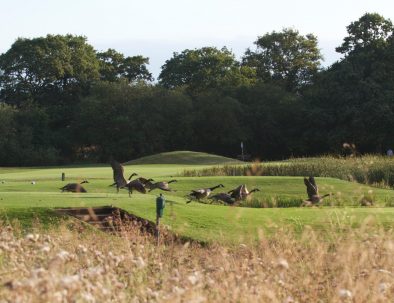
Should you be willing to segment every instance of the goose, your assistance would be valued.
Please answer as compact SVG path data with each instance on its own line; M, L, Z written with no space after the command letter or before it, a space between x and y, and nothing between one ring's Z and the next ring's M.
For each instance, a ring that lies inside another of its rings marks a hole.
M161 181L163 182L158 182L154 183L148 182L145 184L148 189L149 187L149 192L155 189L160 189L164 191L176 191L170 189L169 186L170 183L177 182L177 180L171 180L167 182Z
M373 206L374 204L373 200L367 197L363 197L360 201L360 205L363 206Z
M114 183L111 185L110 186L116 185L117 191L118 193L120 188L124 188L130 181L132 177L138 175L135 173L131 174L127 181L124 177L124 169L122 165L120 163L113 159L111 159L111 166L113 170L113 175Z
M152 183L150 182L154 180L152 179L146 179L141 177L127 183L127 184L124 186L128 188L129 194L129 196L130 198L133 191L134 190L144 194L146 193L146 186L144 186L148 183Z
M318 191L318 187L313 176L310 176L308 180L305 176L304 179L304 184L306 185L308 198L302 205L307 206L309 206L317 204L321 202L323 198L324 198L331 195L330 194L326 194L322 196L319 195Z
M151 181L155 181L154 180L150 178L148 179L141 177L140 177L135 180L139 180L142 184L146 185L147 183L151 183Z
M228 194L231 194L231 197L237 201L242 200L243 200L248 197L248 196L254 192L260 191L259 189L255 188L250 191L249 192L245 184L243 184L234 189L229 191Z
M153 179L148 179L141 177L138 178L134 180L139 180L140 182L144 184L150 181L153 181ZM137 176L139 174L135 173L132 173L134 174L131 174L126 182L127 184L131 182L132 181L130 181L133 176ZM112 184L108 186L115 186L116 184L116 182L115 182Z
M233 205L236 201L227 193L219 193L209 197L209 199L225 202L226 204Z
M200 199L207 198L211 193L211 192L217 188L222 187L224 187L224 185L220 184L219 185L212 187L193 190L192 189L191 193L187 196L191 199L185 203L190 203L192 200L193 199L200 201Z
M69 183L59 189L63 191L62 192L66 191L71 192L80 192L85 193L87 192L81 184L88 183L90 183L86 180L85 180L80 183Z

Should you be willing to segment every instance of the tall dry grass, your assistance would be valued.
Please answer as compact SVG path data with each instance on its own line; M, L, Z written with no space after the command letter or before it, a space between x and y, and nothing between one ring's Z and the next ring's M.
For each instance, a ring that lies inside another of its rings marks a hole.
M372 222L366 221L361 228L343 233L334 232L324 236L306 227L302 236L297 236L285 228L270 237L261 234L258 243L227 247L218 245L202 246L192 242L183 244L167 242L157 246L151 237L140 234L136 229L125 227L119 237L74 225L70 227L67 222L46 230L37 225L31 233L26 235L16 226L0 225L0 302L282 302L392 302L394 298L394 239L392 230L386 231L374 226Z
M300 176L330 177L383 187L394 187L394 158L390 157L373 155L368 155L360 157L355 157L341 158L329 156L325 156L317 158L302 158L292 159L280 162L253 163L248 165L228 165L220 166L198 170L185 170L181 175L186 177L205 176Z

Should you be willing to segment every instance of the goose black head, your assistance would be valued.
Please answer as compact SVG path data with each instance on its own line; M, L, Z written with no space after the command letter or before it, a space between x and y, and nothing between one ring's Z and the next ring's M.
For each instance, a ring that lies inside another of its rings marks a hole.
M128 180L129 180L134 176L138 176L138 174L137 173L133 173L129 176Z
M87 180L83 180L80 184L89 183Z

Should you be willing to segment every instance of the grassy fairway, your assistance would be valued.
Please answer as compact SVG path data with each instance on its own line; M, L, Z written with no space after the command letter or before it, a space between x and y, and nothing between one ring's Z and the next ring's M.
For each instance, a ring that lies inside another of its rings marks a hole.
M370 214L378 222L386 226L393 226L394 208L375 207L371 208L336 208L324 207L320 209L314 208L259 209L232 207L195 203L185 204L184 196L192 189L211 186L223 183L226 191L244 182L250 188L257 187L262 190L253 196L257 199L269 199L273 197L305 198L305 188L301 177L207 177L179 178L174 176L186 167L193 168L205 167L196 165L133 165L125 167L126 174L136 172L145 177L151 177L158 181L175 178L179 181L170 185L178 191L171 193L165 193L168 202L163 222L179 233L196 239L208 241L216 240L224 243L249 241L257 238L260 233L267 232L271 233L285 225L293 226L297 230L302 230L306 224L320 230L334 226L341 228L360 225ZM0 170L0 191L0 207L2 216L9 219L18 218L26 225L35 215L44 221L50 220L50 209L55 207L116 205L138 215L153 220L155 215L155 197L160 191L156 190L146 195L136 193L130 198L124 189L119 195L108 185L112 183L112 169L108 166L92 166L88 167L60 168ZM330 178L317 178L321 193L331 192L335 194L333 199L343 199L344 203L357 202L364 195L371 195L382 207L386 202L394 199L394 193L390 190L380 189ZM86 184L87 194L60 193L58 188L68 182L74 182L86 178L92 183ZM66 173L66 182L60 181L61 171ZM35 185L30 184L31 180L37 181Z

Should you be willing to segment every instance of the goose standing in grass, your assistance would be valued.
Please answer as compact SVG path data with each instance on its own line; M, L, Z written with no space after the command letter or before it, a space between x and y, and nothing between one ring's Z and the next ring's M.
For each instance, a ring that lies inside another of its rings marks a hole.
M74 192L78 193L80 192L85 193L87 192L83 186L80 184L89 183L87 180L85 180L80 183L69 183L59 189L63 191L62 192L66 191L70 192Z
M226 193L219 193L214 195L213 195L209 197L209 199L219 201L221 201L225 203L230 205L234 205L236 201L232 198L230 194Z
M218 185L213 187L194 190L191 191L191 192L188 196L190 200L185 203L190 203L193 199L199 201L202 199L207 198L211 193L211 192L217 188L222 187L224 187L224 185L220 184Z
M308 180L305 176L304 179L304 184L306 185L307 191L308 199L304 201L302 205L305 206L310 206L315 205L321 202L323 198L324 198L331 195L330 194L326 194L322 196L320 196L318 191L318 187L313 176L310 176Z
M165 182L165 181L153 183L149 182L146 183L146 187L149 188L149 192L155 189L160 189L164 191L176 191L171 189L170 190L169 185L170 183L177 182L177 180L169 180L171 181Z
M249 192L245 184L243 184L234 189L229 191L228 194L230 194L232 198L236 201L238 201L246 199L249 195L253 193L253 192L260 191L259 189L255 188L250 191Z

